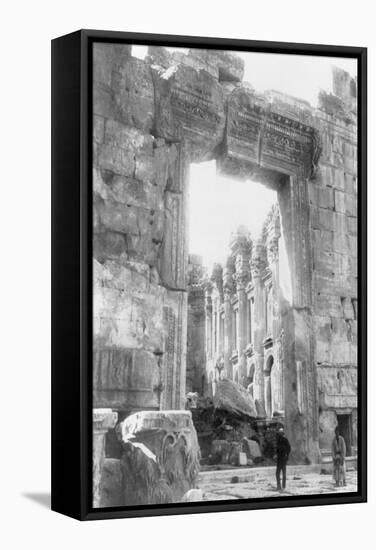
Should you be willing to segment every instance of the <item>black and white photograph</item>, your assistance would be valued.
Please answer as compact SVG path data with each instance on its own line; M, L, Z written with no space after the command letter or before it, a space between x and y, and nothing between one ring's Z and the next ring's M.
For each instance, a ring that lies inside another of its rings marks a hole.
M92 42L92 136L92 308L92 505L94 509L194 503L228 502L358 494L358 381L360 368L358 338L358 97L358 59L350 56L310 55L196 47L177 47L106 40Z

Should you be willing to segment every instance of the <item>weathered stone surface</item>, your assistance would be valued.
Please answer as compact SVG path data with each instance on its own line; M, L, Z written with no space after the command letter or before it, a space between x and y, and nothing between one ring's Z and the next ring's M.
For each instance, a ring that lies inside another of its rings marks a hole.
M103 265L94 261L94 283L96 290L94 297L94 341L96 346L116 347L128 349L143 349L153 352L155 348L163 349L164 332L163 315L163 306L166 295L166 290L150 279L150 268L130 262L125 266L121 266L116 262L108 262Z
M120 459L104 458L101 478L101 492L100 507L104 507L123 506L123 491L122 493L123 482Z
M113 79L112 93L113 101L114 117L121 122L129 126L133 126L147 132L152 130L154 123L154 88L150 70L147 64L136 58L132 57L120 66Z
M94 83L111 88L113 81L113 73L117 71L122 65L128 61L131 55L131 45L121 44L97 43L99 42L93 44L93 77Z
M214 150L222 141L225 124L224 93L219 83L206 71L197 71L193 68L183 65L170 67L165 71L153 70L157 109L155 126L157 135L169 140L186 142L192 160L208 160L214 157Z
M333 211L334 207L334 194L333 189L325 187L318 186L315 182L309 182L309 199L312 204L319 207L328 209Z
M101 506L102 490L102 478L105 453L105 435L107 431L115 426L118 415L108 408L93 409L93 490L93 506L96 507Z
M335 407L355 409L354 395L348 391L334 392L335 376L357 362L357 163L354 82L342 74L336 74L333 95L322 96L321 109L274 91L259 95L250 84L242 83L243 65L231 52L195 50L173 53L152 46L145 61L131 57L130 47L100 44L94 49L94 118L93 122L94 188L94 286L95 404L113 407L125 414L144 408L153 409L184 408L187 318L186 267L187 261L186 238L187 173L188 162L212 159L229 176L257 180L278 191L292 282L292 303L281 304L270 289L277 281L272 259L278 257L276 239L267 238L263 260L252 253L252 283L245 289L239 264L235 270L240 321L237 344L242 343L231 363L231 375L252 391L261 408L266 404L268 388L273 387L273 408L285 409L286 430L294 448L294 460L318 460L319 416L315 368L334 369L329 382L320 374L322 429L332 428L330 411ZM241 299L250 298L256 288L269 298L267 312L279 311L280 317L261 328L261 300L255 300L256 316L254 338L248 348L244 330L247 311ZM142 463L151 480L159 471L139 449L129 448L129 460ZM163 482L150 498L161 502L169 494ZM209 360L210 368L221 370L223 348ZM270 262L270 272L261 278L261 261ZM215 388L214 378L204 380L205 388ZM274 357L274 368L270 373L269 357ZM276 384L277 376L283 376L283 384ZM345 384L356 386L353 378ZM177 460L172 449L171 461ZM320 442L327 441L321 433Z
M121 438L123 445L123 455L121 461L121 468L123 476L123 505L151 504L158 503L179 502L187 492L195 487L199 470L200 453L197 438L190 411L150 411L133 414L123 421L121 428Z
M239 82L243 79L244 71L244 60L234 53L222 50L203 50L195 48L189 50L189 54L185 58L193 61L192 66L195 66L198 70L203 69L221 81L232 82ZM184 62L182 57L179 58Z

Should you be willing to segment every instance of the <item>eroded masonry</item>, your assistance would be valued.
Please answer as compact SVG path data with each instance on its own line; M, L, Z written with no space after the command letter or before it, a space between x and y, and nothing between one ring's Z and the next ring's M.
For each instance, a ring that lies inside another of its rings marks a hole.
M191 49L187 54L150 46L144 61L132 56L131 45L94 44L94 146L93 154L94 294L94 502L95 506L179 500L194 485L199 467L199 449L186 398L187 392L197 392L201 397L214 398L217 385L226 378L242 388L254 401L257 419L267 422L277 417L283 422L297 463L320 463L329 450L334 428L338 423L352 455L357 451L357 82L339 68L333 71L333 93L321 92L317 110L307 102L272 91L261 95L243 80L243 61L234 54L223 51ZM261 239L253 243L244 227L230 242L228 261L204 278L199 259L187 250L187 194L189 165L214 159L219 173L261 183L277 191L278 203L266 221ZM291 301L282 300L279 288L279 241L283 232L291 276ZM149 483L142 479L134 489L127 482L141 466L148 471ZM149 456L131 444L136 440L148 449Z

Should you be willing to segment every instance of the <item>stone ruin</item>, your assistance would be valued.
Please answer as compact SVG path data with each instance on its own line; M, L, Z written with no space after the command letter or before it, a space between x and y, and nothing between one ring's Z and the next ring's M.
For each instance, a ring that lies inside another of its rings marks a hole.
M317 109L306 102L272 91L260 95L243 79L243 61L230 51L190 49L187 54L150 46L145 60L133 57L131 45L95 43L93 47L93 297L94 506L109 506L134 502L125 487L127 476L126 449L106 443L115 439L115 423L127 422L127 417L152 412L161 436L169 431L166 411L177 411L171 444L180 439L184 457L190 450L186 439L179 438L188 412L184 412L186 391L188 301L187 194L190 163L215 159L218 171L231 177L259 182L277 190L280 215L292 277L292 301L279 320L284 345L279 347L281 394L278 404L284 411L286 432L298 462L318 463L329 448L334 426L339 423L352 453L356 453L357 431L357 130L356 81L340 70L333 71L333 93L321 92ZM238 383L250 376L250 351L244 338L237 348L237 364L224 354L222 367L238 374ZM255 343L254 348L255 398L265 402L265 343ZM258 258L252 263L239 261L238 294L246 295L250 267L254 285L262 283L263 263ZM102 488L118 472L121 488L117 497ZM157 478L166 479L160 441L153 452L158 462ZM195 487L195 474L186 472L186 487ZM142 431L137 433L137 441L146 445ZM166 497L148 495L147 502ZM169 498L177 499L179 495L172 490Z

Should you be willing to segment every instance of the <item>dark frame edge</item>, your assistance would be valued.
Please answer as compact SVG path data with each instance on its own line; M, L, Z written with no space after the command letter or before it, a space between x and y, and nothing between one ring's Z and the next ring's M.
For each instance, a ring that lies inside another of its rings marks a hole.
M80 408L80 290L79 278L80 268L80 102L81 89L80 78L81 73L80 60L80 32L76 32L51 41L52 81L51 113L52 117L51 139L52 159L51 175L52 179L51 207L52 213L52 324L51 338L52 342L51 357L52 368L51 385L52 389L51 418L52 465L51 472L51 506L52 510L77 519L81 517L80 505L81 497L81 472L80 463L82 439L78 420Z
M358 335L358 368L360 372L358 388L359 413L358 418L358 431L360 435L360 459L358 471L358 485L361 491L363 502L367 502L367 399L367 270L367 150L367 48L362 48L358 58L358 180L358 269L362 276L358 278L358 295L360 299L360 309Z

